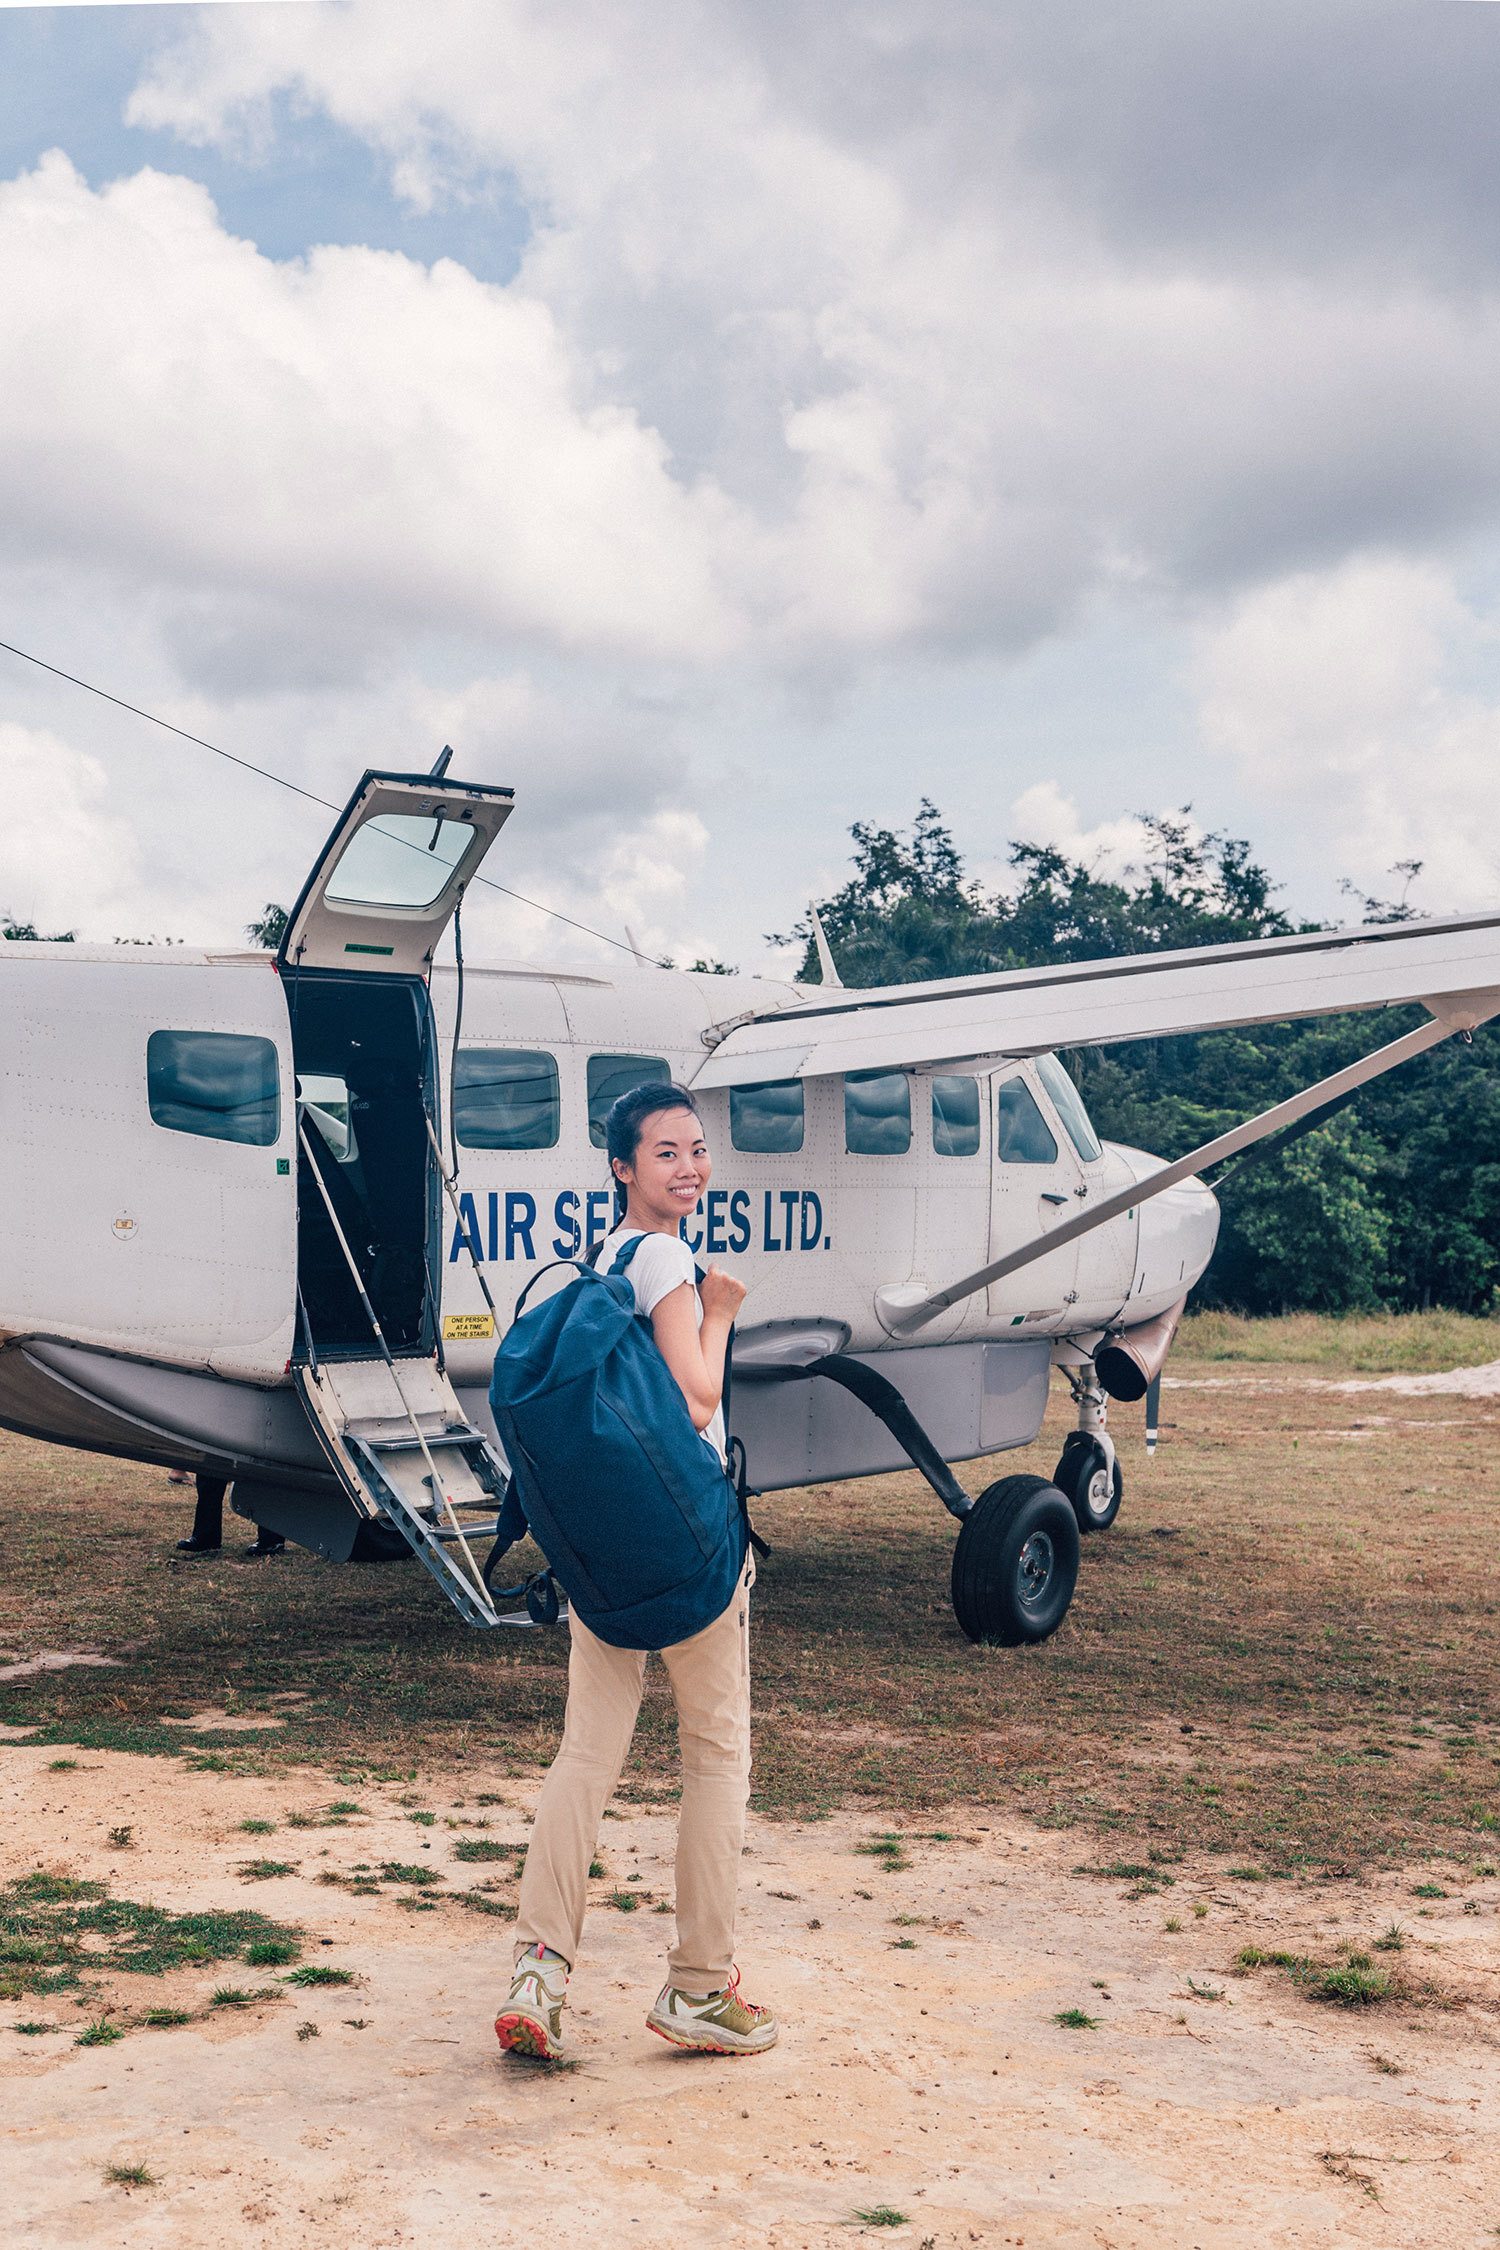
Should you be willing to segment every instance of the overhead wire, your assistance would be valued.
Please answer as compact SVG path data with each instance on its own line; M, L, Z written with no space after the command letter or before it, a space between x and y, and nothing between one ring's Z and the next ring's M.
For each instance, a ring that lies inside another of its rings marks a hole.
M0 640L0 648L43 670L230 763L337 814L343 807L273 771L226 749L53 664L8 641ZM636 958L642 958L636 948L567 914L480 874L472 879L479 884ZM670 964L658 961L654 965L667 968Z

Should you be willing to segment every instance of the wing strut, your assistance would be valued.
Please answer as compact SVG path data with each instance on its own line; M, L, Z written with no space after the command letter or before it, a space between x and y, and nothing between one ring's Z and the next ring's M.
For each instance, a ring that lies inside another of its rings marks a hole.
M1356 1089L1459 1032L1464 1034L1500 1010L1500 991L1465 996L1461 1003L1444 1003L1444 1014L1221 1135L1003 1257L931 1294L912 1284L889 1286L877 1292L877 1309L884 1324L895 1335L911 1334L954 1304L1120 1216L1175 1185L1304 1117L1307 1113Z

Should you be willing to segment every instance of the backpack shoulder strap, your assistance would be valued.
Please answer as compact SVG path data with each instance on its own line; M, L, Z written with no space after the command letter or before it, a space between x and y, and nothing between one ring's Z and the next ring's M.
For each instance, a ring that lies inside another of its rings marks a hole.
M538 1270L526 1284L518 1296L512 1317L512 1326L518 1321L525 1307L526 1302L536 1284L547 1274L564 1266L569 1266L582 1270L589 1261L573 1258L553 1260Z
M646 1237L644 1233L639 1233L621 1247L608 1269L610 1276L624 1273Z

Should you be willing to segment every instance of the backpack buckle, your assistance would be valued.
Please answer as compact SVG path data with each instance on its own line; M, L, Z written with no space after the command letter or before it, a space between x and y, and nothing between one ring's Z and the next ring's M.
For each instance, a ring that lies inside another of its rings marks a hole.
M550 1569L544 1569L533 1576L525 1586L525 1603L527 1612L533 1624L541 1626L555 1626L559 1617L559 1600L557 1582Z

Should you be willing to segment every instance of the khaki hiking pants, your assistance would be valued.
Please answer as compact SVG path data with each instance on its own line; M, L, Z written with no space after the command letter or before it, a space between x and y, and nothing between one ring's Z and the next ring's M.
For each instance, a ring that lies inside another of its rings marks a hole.
M748 1614L754 1561L747 1557L746 1572L728 1609L699 1633L662 1651L678 1718L682 1782L675 1865L676 1941L668 1956L670 1982L695 1997L724 1988L734 1967L737 1895L751 1770L749 1692ZM573 1615L570 1621L571 1647L563 1742L544 1782L522 1874L516 1935L517 1952L539 1943L575 1963L586 1910L588 1873L605 1807L614 1791L632 1741L643 1689L647 1652L618 1649L601 1641Z

